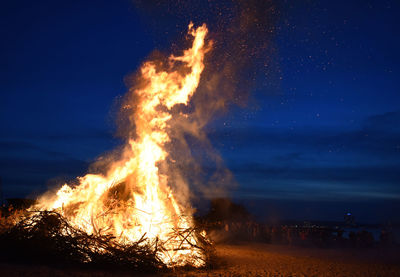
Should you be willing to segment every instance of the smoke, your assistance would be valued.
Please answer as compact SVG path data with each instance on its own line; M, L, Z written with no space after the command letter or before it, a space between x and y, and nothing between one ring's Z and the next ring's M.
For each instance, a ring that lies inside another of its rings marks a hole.
M196 26L206 23L210 31L208 39L212 41L212 49L206 56L205 66L199 86L188 107L177 107L173 109L174 119L170 123L170 136L172 140L168 147L169 157L167 161L159 167L161 172L168 172L171 187L175 190L182 199L181 203L188 198L195 200L201 195L207 198L226 196L230 188L236 185L233 175L226 167L221 157L208 139L206 131L208 125L213 119L226 113L230 107L237 105L244 107L255 87L267 82L268 78L273 78L271 72L275 72L275 49L272 41L278 14L276 6L272 0L224 1L198 1L194 0L184 1L134 0L133 2L138 14L153 33L156 45L161 45L166 42L177 41L187 29L187 24L192 21ZM119 119L119 134L124 137L134 137L134 127L126 128L127 121L122 110ZM160 52L155 52L151 55L150 60L157 60L159 68L164 68L169 64ZM134 75L127 77L127 84L130 88L139 86L138 78ZM173 44L171 52L176 54L187 42ZM134 95L128 94L123 101L132 103ZM125 130L133 130L128 135Z
M132 0L135 6L146 25L151 27L156 45L161 45L167 41L168 45L174 44L173 48L181 47L182 43L176 43L185 33L188 23L193 21L196 26L206 23L210 32L210 36L214 43L212 52L208 54L207 64L202 75L201 86L193 101L209 100L207 107L202 107L202 111L207 112L208 118L204 117L205 122L214 116L214 112L221 112L226 110L230 104L244 105L255 85L271 80L277 65L274 59L276 50L273 43L274 34L279 13L273 0L244 0L222 1L202 1L190 0L186 1ZM172 49L173 53L178 49Z

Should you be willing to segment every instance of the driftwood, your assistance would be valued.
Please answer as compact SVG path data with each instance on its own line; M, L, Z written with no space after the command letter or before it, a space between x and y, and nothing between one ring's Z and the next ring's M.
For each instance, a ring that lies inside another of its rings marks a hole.
M64 264L90 265L100 268L108 267L133 269L143 271L156 271L167 267L157 256L157 251L163 251L163 242L157 240L152 242L146 241L145 233L140 240L133 243L125 244L118 243L115 238L109 235L97 235L89 234L76 228L72 227L64 217L58 213L53 211L40 211L28 216L27 216L11 227L4 228L0 228L0 242L1 248L0 255L0 259L4 261L40 263L49 264ZM210 243L199 234L199 245L190 244L191 247L199 248L205 253L204 257L206 264L212 252ZM198 231L194 228L183 230L174 230L174 235L172 239L178 239L183 243L185 241L191 243L186 239L194 232Z

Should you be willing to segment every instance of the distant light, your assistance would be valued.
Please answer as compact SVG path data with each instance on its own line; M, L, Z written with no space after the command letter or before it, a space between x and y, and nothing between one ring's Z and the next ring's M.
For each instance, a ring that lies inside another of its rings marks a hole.
M351 213L347 213L348 216L351 216Z

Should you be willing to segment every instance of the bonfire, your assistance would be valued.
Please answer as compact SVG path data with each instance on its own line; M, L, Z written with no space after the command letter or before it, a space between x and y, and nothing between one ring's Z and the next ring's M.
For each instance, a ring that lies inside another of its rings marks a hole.
M59 252L87 263L98 260L130 263L136 266L167 267L186 266L203 267L207 261L205 232L195 228L188 197L180 196L178 199L170 185L173 180L168 174L168 151L166 145L171 141L170 132L177 106L187 105L198 87L201 74L204 68L204 58L212 43L205 41L208 31L205 24L196 28L190 23L188 33L192 40L192 45L179 56L172 55L164 62L157 60L144 62L139 71L136 83L128 92L128 96L121 109L131 111L129 119L132 130L127 130L126 144L118 157L110 159L106 172L79 177L76 185L65 184L55 193L48 193L39 198L37 202L15 220L3 234L3 238L33 241L39 237L49 239ZM12 235L18 233L19 239Z

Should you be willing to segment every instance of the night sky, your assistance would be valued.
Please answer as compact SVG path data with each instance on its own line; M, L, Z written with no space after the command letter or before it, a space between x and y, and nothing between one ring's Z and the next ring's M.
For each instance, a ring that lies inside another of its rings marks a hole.
M209 124L209 138L220 153L239 184L232 192L232 197L248 206L251 211L268 219L303 219L342 220L345 212L352 211L358 220L366 222L400 221L400 216L396 211L400 206L400 74L399 1L280 1L271 44L274 49L268 76L257 80L247 104L239 106L231 105L230 110ZM156 49L169 50L171 41L187 30L181 29L171 34L169 26L164 30L155 30L141 10L129 1L9 1L1 4L0 85L0 170L3 198L35 196L63 180L85 174L89 165L100 155L121 143L115 136L114 111L119 99L127 90L124 79L128 74L135 72L143 61Z

